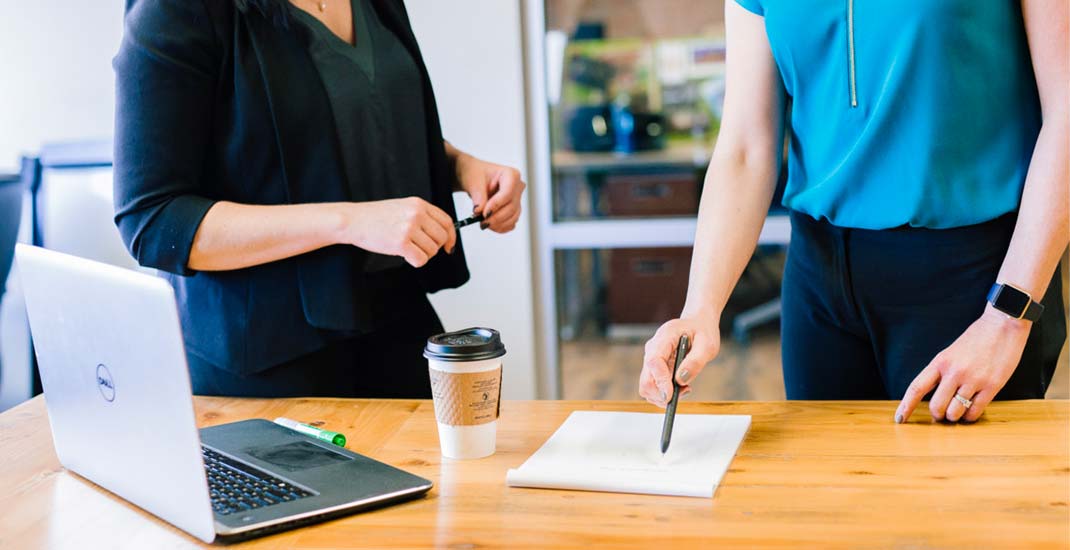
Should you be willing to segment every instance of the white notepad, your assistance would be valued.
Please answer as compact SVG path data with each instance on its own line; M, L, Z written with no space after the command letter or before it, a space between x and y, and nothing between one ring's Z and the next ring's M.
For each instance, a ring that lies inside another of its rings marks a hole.
M577 411L572 413L540 449L518 468L507 471L507 484L511 486L628 493L637 493L711 498L750 426L751 417L740 415L677 415L670 447L664 456L660 451L660 439L664 414L649 413Z

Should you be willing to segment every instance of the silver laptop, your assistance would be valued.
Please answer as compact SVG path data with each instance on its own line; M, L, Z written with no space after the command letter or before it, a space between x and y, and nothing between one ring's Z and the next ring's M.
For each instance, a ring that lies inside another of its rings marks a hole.
M254 419L197 430L178 315L172 287L157 277L21 244L16 252L56 450L62 465L203 541L243 539L420 496L431 488L430 481L264 420Z

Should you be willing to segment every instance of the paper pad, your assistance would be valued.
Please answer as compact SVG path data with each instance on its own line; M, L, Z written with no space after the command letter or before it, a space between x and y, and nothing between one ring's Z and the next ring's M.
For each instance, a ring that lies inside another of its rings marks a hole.
M577 411L572 413L540 449L518 468L507 471L507 482L509 486L700 497L711 498L750 426L751 417L738 415L677 415L670 447L664 456L660 451L660 438L664 414L649 413Z

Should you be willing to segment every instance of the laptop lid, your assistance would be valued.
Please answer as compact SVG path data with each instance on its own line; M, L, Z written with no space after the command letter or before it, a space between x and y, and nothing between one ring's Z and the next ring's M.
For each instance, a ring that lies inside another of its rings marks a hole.
M203 541L210 542L215 538L214 522L202 459L180 326L173 290L166 282L153 276L22 244L16 247L16 262L21 278L56 451L62 465Z

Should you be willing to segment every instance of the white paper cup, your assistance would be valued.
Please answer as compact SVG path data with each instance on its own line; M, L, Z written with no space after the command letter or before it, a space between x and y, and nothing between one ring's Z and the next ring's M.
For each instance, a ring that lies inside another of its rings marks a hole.
M500 407L500 396L502 361L505 351L497 331L480 327L434 336L430 339L424 353L428 360L441 452L444 457L459 459L471 459L489 456L495 452L497 423Z

